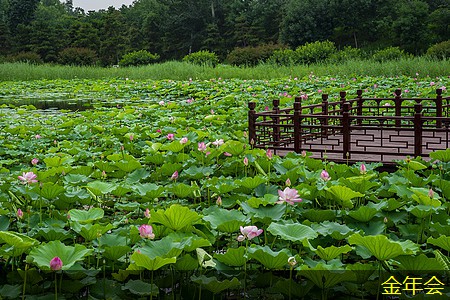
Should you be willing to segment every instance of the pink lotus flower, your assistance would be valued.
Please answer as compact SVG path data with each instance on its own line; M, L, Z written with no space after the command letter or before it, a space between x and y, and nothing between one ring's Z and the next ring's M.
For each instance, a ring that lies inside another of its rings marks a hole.
M37 176L37 175L32 172L23 172L22 176L18 176L18 179L22 181L23 184L29 184L38 182L38 180L36 180Z
M206 151L206 147L207 148L205 143L204 142L200 142L199 144L198 142L198 150L201 151Z
M233 155L230 153L226 152L222 153L224 154L224 156L230 157Z
M302 158L303 157L306 157L307 155L307 153L304 149L301 153Z
M146 218L150 218L151 217L149 208L146 208L145 213L144 211L144 215Z
M35 134L35 139L40 139L41 137L38 133L36 136Z
M300 96L302 100L307 100L308 99L308 95L306 94L301 94L301 96Z
M291 205L294 205L295 202L301 202L302 200L303 199L299 198L298 192L296 189L292 189L288 187L286 187L283 191L279 190L278 191L279 199L276 203L278 204L287 203Z
M31 160L31 164L33 165L37 165L39 162L40 161L36 158L34 158Z
M428 196L431 198L435 197L434 196L434 191L430 188L428 192Z
M162 99L160 102L159 100L159 105L163 106L165 103Z
M182 139L181 137L180 144L186 144L188 142L188 138L187 137L183 137Z
M289 186L290 188L291 184L290 178L287 178L285 182L285 184L288 188Z
M193 102L193 99L188 99L185 101L189 104Z
M131 133L129 136L130 141L133 141L134 137L133 133L132 135Z
M211 143L215 146L218 147L224 144L224 143L223 139L219 139L221 140L217 140Z
M17 217L18 219L22 219L23 217L23 211L19 208L17 211Z
M57 271L62 269L63 263L61 259L57 256L52 259L51 260L49 264L50 265L50 269L54 271Z
M166 136L168 140L174 140L174 134L172 133L168 133L170 134L166 134L168 135Z
M271 149L267 149L266 154L267 157L270 161L273 157L273 153Z
M436 83L432 81L431 83L430 81L430 86L434 86L435 84Z
M140 226L139 229L140 236L143 238L153 239L155 238L155 234L153 233L153 229L151 225L144 224Z
M162 132L161 129L157 129L156 131L157 133L161 133Z
M249 162L247 157L244 157L243 162L245 166L249 166L248 165Z
M321 179L325 181L329 181L331 179L328 172L325 170L323 170L320 175Z
M216 204L219 206L223 205L222 204L222 200L220 196L219 195L216 201Z
M264 231L261 229L259 229L255 226L244 226L246 227L240 226L240 231L243 237L248 239L249 240L250 240L260 235Z
M365 165L366 164L361 164L360 169L360 173L362 174L366 174L367 173L367 169Z
M265 106L265 111L268 111L269 110L269 106Z
M172 180L176 180L177 179L179 175L178 171L176 171L172 174L171 179Z

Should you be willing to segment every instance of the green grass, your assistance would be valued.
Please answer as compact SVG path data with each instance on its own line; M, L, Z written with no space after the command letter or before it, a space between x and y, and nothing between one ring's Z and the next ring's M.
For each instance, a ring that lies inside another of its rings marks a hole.
M421 57L411 59L405 59L381 63L369 60L360 60L350 61L340 64L329 64L305 65L286 67L275 66L267 64L261 64L255 67L237 67L225 65L220 65L214 68L193 65L183 62L173 61L141 67L123 67L117 68L85 67L50 65L34 65L23 63L6 63L0 64L0 81L51 79L98 79L111 78L150 79L159 80L163 79L184 80L191 78L195 80L204 80L214 78L266 79L290 77L301 77L313 73L318 76L386 76L391 77L403 75L415 77L417 72L421 76L445 76L450 75L450 60L436 61Z

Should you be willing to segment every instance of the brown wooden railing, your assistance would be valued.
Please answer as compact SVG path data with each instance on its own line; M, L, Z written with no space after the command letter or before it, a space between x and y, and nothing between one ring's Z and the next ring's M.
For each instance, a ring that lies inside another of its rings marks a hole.
M255 111L256 105L253 101L248 104L249 142L255 148L272 149L281 155L293 151L299 153L304 150L312 152L313 157L327 158L331 160L362 161L377 161L388 163L395 159L402 159L408 156L420 156L427 157L431 151L450 148L450 97L442 97L442 89L436 89L436 98L403 98L400 90L395 90L395 96L391 98L365 98L362 94L362 90L358 90L355 98L346 100L347 92L341 92L339 101L329 101L326 94L322 95L322 103L302 106L301 97L296 97L292 108L279 108L279 100L273 100L273 110L260 112Z

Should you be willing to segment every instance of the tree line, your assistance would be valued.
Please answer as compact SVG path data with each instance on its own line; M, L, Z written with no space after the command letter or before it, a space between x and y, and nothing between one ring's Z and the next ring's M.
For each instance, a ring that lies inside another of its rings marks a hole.
M56 0L0 0L0 56L13 57L22 53L34 53L44 62L58 62L66 49L77 49L97 58L103 66L116 64L124 54L134 51L145 50L158 55L161 60L179 59L190 53L202 50L208 50L215 53L223 60L234 48L272 44L281 45L293 49L306 43L329 40L339 49L349 46L362 49L371 50L394 46L415 55L423 54L431 45L450 39L450 5L448 0L241 0L135 0L132 5L87 12L73 5L71 0L63 2Z

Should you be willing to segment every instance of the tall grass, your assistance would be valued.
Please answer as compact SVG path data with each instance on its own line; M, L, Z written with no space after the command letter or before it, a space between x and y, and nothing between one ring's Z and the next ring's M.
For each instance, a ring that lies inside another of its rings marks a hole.
M381 63L369 60L357 60L336 64L325 63L312 65L287 66L276 66L268 64L261 64L255 67L239 67L224 65L220 65L214 68L194 65L188 63L174 61L139 67L127 67L113 68L46 65L35 65L23 63L6 63L0 64L0 80L4 81L48 79L97 79L114 78L147 79L160 80L164 79L181 80L195 79L204 80L215 78L266 79L292 77L301 77L313 73L317 76L386 76L390 77L403 75L415 77L417 72L422 76L450 76L450 60L435 61L422 57L411 58Z

